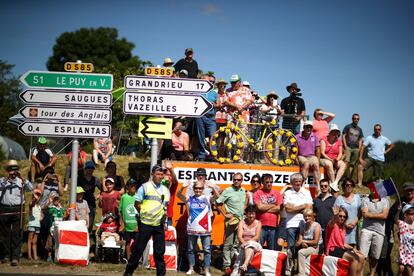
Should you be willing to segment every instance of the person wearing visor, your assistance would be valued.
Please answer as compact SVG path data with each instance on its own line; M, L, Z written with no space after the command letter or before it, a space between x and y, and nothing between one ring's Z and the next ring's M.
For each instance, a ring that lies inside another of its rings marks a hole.
M22 239L23 216L25 199L24 192L27 191L31 191L33 187L32 183L21 177L18 164L16 160L10 160L6 166L7 176L0 178L0 242L3 244L4 252L1 252L4 257L2 261L3 263L10 262L12 266L17 266L19 261Z

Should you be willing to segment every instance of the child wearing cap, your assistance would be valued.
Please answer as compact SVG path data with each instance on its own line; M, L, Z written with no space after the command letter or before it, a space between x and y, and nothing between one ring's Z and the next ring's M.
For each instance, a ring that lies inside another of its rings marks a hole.
M29 209L30 215L28 225L28 239L27 243L28 249L28 260L38 260L37 251L37 239L40 232L40 222L43 218L43 214L41 210L40 202L40 198L42 193L39 189L34 189L32 193L32 200L29 205Z
M89 225L89 216L90 210L87 201L83 199L83 197L85 193L84 189L81 187L79 185L76 189L76 210L75 214L76 220L84 220L86 223L87 228Z
M115 220L115 216L113 213L109 213L104 216L104 218L103 222L97 230L97 235L101 230L102 232L101 237L101 241L103 241L108 238L112 236L115 240L117 243L120 239L120 237L118 233L118 226Z
M99 200L98 205L101 209L102 207L102 214L104 215L109 213L118 214L118 211L119 201L121 197L121 193L120 192L115 190L114 188L115 186L115 182L113 178L109 177L108 177L104 179L105 191L101 192L100 197L99 195L98 200Z
M404 221L400 220L399 216L401 209L400 207L397 213L396 212L395 220L398 226L399 232L400 243L399 248L399 256L398 260L400 265L400 275L411 275L414 271L414 205L406 204L402 209Z
M63 221L65 214L65 209L61 206L60 197L58 193L54 191L52 191L49 196L48 203L44 208L47 228L49 231L46 243L47 259L48 262L52 262L52 252L54 243L53 238L53 225L55 221Z
M130 243L132 238L133 240L138 230L136 217L137 211L135 208L135 196L137 189L137 181L131 178L131 179L127 181L126 186L127 193L123 194L120 201L119 205L120 217L120 231L123 231L124 238L126 243L126 251L127 259L129 259L131 254L131 248Z

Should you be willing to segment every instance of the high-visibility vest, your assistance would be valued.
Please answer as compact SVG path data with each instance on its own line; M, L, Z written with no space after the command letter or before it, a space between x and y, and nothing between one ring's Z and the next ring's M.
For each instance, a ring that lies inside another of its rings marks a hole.
M170 199L170 195L169 190L165 186L161 185L162 189L162 193L160 193L156 190L154 182L150 181L143 184L144 194L144 198L140 206L140 218L141 222L147 225L156 226L160 225L165 212L164 207L164 202L168 202ZM162 195L164 195L164 200L162 200Z

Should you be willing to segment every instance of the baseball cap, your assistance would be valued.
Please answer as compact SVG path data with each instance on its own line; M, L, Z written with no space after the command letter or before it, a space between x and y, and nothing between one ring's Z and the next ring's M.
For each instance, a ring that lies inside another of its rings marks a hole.
M78 194L81 193L85 193L85 191L82 187L78 186L76 189L76 193Z
M85 165L85 169L94 169L96 168L94 162L91 160L90 160L86 162Z
M402 209L403 214L404 214L408 211L412 209L414 209L414 205L406 204Z
M230 82L237 82L241 80L240 76L237 74L233 74L230 79Z
M41 144L46 144L47 142L46 138L43 136L42 136L38 138L38 143Z
M198 168L195 173L196 176L205 175L206 177L207 173L206 170L203 168Z
M414 189L414 183L410 182L405 182L407 183L404 183L402 187L403 187L403 190L409 190Z
M108 182L115 183L114 179L110 177L106 177L108 178L105 178L105 182L110 181Z
M163 167L158 164L156 164L152 167L151 171L152 173L159 172L157 171L163 172Z
M184 75L188 76L188 71L185 69L183 69L179 71L179 74L186 74Z
M247 81L243 81L242 84L244 86L250 86L250 83Z
M309 126L313 126L313 122L311 120L307 120L304 122L304 126L311 125Z
M185 50L185 54L189 53L190 52L194 52L193 49L194 48L186 48Z

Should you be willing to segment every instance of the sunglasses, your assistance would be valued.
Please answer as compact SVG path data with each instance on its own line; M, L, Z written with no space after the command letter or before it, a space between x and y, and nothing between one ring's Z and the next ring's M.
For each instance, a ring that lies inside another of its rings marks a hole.
M359 118L352 118L352 120L360 121L359 120Z
M345 218L346 220L347 216L342 215L338 215L338 218Z
M321 188L327 188L329 186L327 185L320 185Z
M240 181L241 183L242 179L233 179L233 181Z
M381 131L381 128L376 128L373 130L377 131Z
M411 216L414 215L414 212L410 212L412 213L410 213L405 214Z
M266 181L263 183L268 184L272 184L274 182L272 181Z
M196 190L203 190L205 188L201 187L196 187L192 189Z
M258 180L253 180L250 182L255 183L260 183L260 181Z

